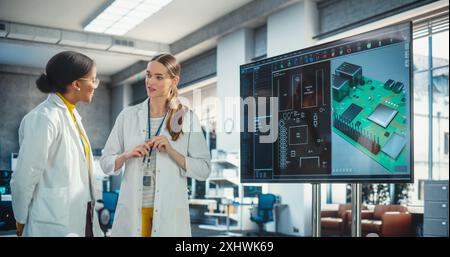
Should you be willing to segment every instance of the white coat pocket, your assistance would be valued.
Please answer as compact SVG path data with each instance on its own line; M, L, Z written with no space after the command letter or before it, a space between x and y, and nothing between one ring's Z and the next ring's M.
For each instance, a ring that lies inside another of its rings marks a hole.
M62 188L41 188L35 199L33 199L33 206L31 210L30 219L35 222L40 222L50 224L67 224L68 212L68 190L67 186Z

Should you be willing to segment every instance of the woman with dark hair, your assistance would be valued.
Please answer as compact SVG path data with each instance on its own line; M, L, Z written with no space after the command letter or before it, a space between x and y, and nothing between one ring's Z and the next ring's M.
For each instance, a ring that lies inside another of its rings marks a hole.
M100 229L94 208L95 194L93 171L93 156L87 135L82 125L80 116L75 108L78 102L91 103L95 89L99 86L94 60L82 54L71 51L66 51L57 54L50 59L46 66L46 72L39 77L36 82L38 88L41 92L50 94L47 99L25 115L20 125L19 132L19 140L20 150L16 170L12 173L11 186L13 211L17 224L17 236L65 236L70 235L87 236L100 235Z
M142 103L125 109L120 113L105 146L100 162L102 170L109 175L119 175L125 163L125 170L122 177L121 190L114 219L111 236L191 236L187 188L187 176L199 180L204 180L210 175L210 154L198 118L179 102L177 85L180 79L180 66L175 57L169 54L161 54L154 57L147 66L145 83L148 98Z

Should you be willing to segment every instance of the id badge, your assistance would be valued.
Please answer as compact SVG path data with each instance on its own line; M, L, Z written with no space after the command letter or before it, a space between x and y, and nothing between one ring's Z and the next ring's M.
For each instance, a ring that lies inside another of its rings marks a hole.
M151 176L144 176L143 179L143 186L151 186Z

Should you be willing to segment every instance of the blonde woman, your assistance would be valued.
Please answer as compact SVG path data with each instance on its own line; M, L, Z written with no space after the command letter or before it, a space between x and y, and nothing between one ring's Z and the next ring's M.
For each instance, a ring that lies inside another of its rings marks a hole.
M205 180L210 174L210 155L197 117L178 102L178 95L177 86L180 79L180 66L174 56L167 54L161 54L153 58L149 63L146 70L146 89L148 97L143 103L124 109L117 118L114 126L105 146L100 163L105 174L112 175L117 175L121 172L121 168L125 166L120 189L120 193L112 229L112 236L191 236L187 189L187 176L199 180Z

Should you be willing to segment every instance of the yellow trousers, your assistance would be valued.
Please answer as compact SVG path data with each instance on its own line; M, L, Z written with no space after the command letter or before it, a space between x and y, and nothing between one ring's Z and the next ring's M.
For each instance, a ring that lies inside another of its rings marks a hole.
M141 233L142 237L151 237L152 226L153 216L153 208L142 208L141 215L142 213L142 228Z

